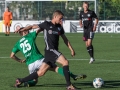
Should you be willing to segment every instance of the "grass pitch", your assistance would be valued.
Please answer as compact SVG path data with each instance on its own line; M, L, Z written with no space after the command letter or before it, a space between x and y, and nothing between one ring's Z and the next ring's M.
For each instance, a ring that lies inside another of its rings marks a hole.
M70 71L71 71L76 74L86 74L87 76L87 78L83 80L79 80L75 81L71 79L72 83L77 87L82 89L80 90L97 90L93 87L92 83L93 79L97 77L99 77L103 79L105 83L105 86L102 88L100 89L107 90L120 90L120 70L119 72L120 66L120 35L118 34L110 34L106 33L104 34L96 33L95 37L93 41L93 45L95 50L95 57L96 61L92 64L88 64L89 62L89 56L86 49L85 44L82 40L82 34L78 33L74 33L70 34L66 34L67 37L71 43L76 52L76 56L71 58L70 51L65 45L63 41L63 40L60 39L59 47L61 47L59 49L65 56L69 61L70 63ZM20 39L20 36L17 34L12 34L9 36L4 36L4 34L2 32L0 35L0 81L0 90L17 90L13 86L15 82L15 79L19 77L23 77L29 74L28 71L26 64L21 64L9 58L13 46L18 39ZM39 78L39 80L38 84L34 87L24 88L26 87L21 87L20 90L65 90L65 86L66 86L65 82L64 77L60 75L53 72L48 71L45 75L45 76ZM44 47L45 47L43 38L43 34L39 34L36 40L37 45L42 54L44 55ZM24 59L23 55L20 53L19 53L16 55L20 57L23 59Z

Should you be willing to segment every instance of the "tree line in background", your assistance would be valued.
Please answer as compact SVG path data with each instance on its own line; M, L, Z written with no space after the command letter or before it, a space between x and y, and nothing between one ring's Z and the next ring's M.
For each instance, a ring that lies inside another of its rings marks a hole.
M99 19L102 20L120 20L120 0L99 0L99 9L98 7L99 13Z
M48 19L48 20L52 18L52 15L53 11L58 10L58 9L64 12L65 16L65 19L70 20L78 20L79 18L79 14L82 9L82 2L80 1L60 1L62 2L55 1L57 2L53 1L29 1L25 2L19 1L18 2L12 1L13 2L8 2L7 4L10 8L13 13L14 20L43 20ZM100 20L120 20L120 0L98 0L98 16ZM96 10L94 9L94 5L95 5L93 1L88 2L90 3L90 7L88 7L92 10Z
M78 1L76 2L66 2L64 1L60 2L56 1L58 2L50 1L40 1L28 2L30 1L26 2L14 2L14 1L8 4L10 6L11 10L13 13L14 18L16 19L20 19L25 20L25 19L40 20L51 19L52 17L52 13L56 10L62 10L60 11L64 12L65 16L65 19L72 19L70 20L76 19L74 20L78 19L80 10L79 11L79 7L81 10L82 6L81 8L82 4L83 3Z

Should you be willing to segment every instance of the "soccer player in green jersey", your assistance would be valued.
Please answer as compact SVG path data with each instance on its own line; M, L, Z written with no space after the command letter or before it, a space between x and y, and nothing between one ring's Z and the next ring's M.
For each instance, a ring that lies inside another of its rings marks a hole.
M37 30L33 32L29 33L29 31L19 31L19 33L22 37L21 39L17 41L17 42L14 46L11 53L10 57L15 60L21 63L25 62L28 66L29 72L30 74L37 71L40 67L41 66L44 59L44 57L39 51L36 45L35 41L38 34L40 30L39 28L38 30ZM55 65L54 63L49 70L56 72L62 75L64 75L63 72L63 68L57 67L56 63ZM24 83L24 86L32 86L36 85L36 84L38 80L39 79L35 79L31 81L29 81ZM77 80L79 78L86 78L86 75L74 75L74 74L70 72L70 76L75 80ZM21 51L24 55L26 59L27 60L22 60L16 56L17 51L18 52ZM21 27L20 29L22 29Z

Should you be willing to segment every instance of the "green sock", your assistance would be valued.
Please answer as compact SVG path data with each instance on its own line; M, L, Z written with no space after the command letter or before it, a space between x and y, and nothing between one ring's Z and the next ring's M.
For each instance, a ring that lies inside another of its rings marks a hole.
M58 69L58 73L64 76L63 70L64 69L59 67ZM75 76L72 72L69 72L70 76L70 77L75 78L76 74Z
M28 81L29 86L35 86L37 83L37 81L31 80L32 81Z

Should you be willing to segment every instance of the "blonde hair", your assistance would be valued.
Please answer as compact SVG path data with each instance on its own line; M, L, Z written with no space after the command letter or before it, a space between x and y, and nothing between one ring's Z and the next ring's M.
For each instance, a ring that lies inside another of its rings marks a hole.
M64 17L64 15L60 10L56 10L56 12L55 10L52 16L53 17L59 15L63 15Z
M86 1L84 1L83 4L87 4L89 8L89 3Z

